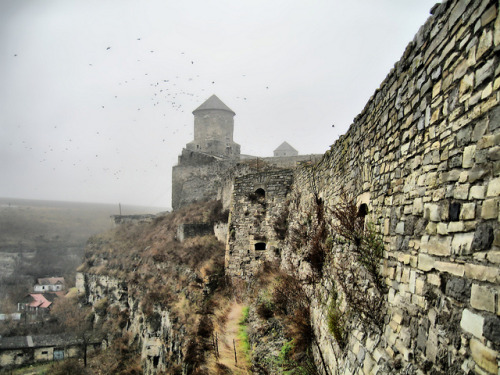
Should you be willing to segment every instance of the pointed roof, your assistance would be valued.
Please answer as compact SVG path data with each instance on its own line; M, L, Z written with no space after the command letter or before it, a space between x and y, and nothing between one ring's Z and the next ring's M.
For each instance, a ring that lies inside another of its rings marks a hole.
M299 152L295 149L289 144L285 141L277 148L273 151L290 151Z
M198 111L205 110L222 110L227 111L235 115L235 112L233 111L220 100L216 95L213 95L209 98L202 104L191 113L196 114L194 113Z

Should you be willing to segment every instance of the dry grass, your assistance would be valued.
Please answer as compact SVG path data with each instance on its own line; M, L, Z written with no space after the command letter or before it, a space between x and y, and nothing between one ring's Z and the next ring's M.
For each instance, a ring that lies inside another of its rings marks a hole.
M157 311L167 309L171 312L174 324L185 332L183 348L184 360L191 373L200 373L205 366L206 357L213 349L210 344L213 329L217 324L214 313L219 308L221 299L226 293L223 263L225 248L213 235L190 238L181 243L176 239L177 229L180 224L203 222L223 218L220 204L216 202L206 202L193 205L158 218L151 223L133 224L124 224L108 232L92 238L88 245L82 270L85 272L112 276L127 282L129 287L129 293L140 300L139 307L147 318L153 320Z

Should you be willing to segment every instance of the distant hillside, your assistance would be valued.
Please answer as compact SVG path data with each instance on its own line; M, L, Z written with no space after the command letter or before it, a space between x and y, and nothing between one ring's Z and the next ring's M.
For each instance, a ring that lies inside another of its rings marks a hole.
M89 237L98 233L106 231L113 227L113 222L110 216L120 214L118 205L86 203L28 200L0 198L0 285L4 286L3 294L11 286L19 285L21 280L27 280L26 284L37 277L59 275L71 275L77 266L81 263L84 247ZM129 206L121 206L123 215L161 212L161 208Z

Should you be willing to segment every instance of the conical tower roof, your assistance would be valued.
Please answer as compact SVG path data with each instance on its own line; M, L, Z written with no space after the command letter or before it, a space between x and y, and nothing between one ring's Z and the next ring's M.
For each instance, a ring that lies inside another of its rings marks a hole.
M202 104L191 113L195 114L197 111L208 110L223 110L231 113L235 116L235 112L233 111L220 100L216 95L213 95L209 98Z
M292 151L297 152L297 150L295 149L289 144L285 141L279 146L274 150L277 151Z

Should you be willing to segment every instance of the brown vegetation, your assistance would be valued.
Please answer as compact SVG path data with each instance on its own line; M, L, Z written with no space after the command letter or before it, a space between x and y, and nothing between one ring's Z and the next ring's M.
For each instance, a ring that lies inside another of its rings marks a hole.
M177 211L157 218L152 223L124 224L106 233L90 238L85 255L85 262L79 270L87 273L113 276L127 283L128 293L140 300L139 306L152 329L158 330L161 319L157 311L168 309L177 331L185 331L183 348L185 371L189 373L202 373L205 366L207 355L213 351L212 338L215 317L214 313L224 298L226 283L224 273L224 247L213 235L189 238L181 243L176 237L177 229L180 224L227 220L227 213L223 212L220 202L205 202L191 205ZM103 323L104 326L109 326L108 331L114 331L113 337L119 338L121 330L126 326L127 316L114 305L112 300L96 303L94 309L96 314L114 323Z

